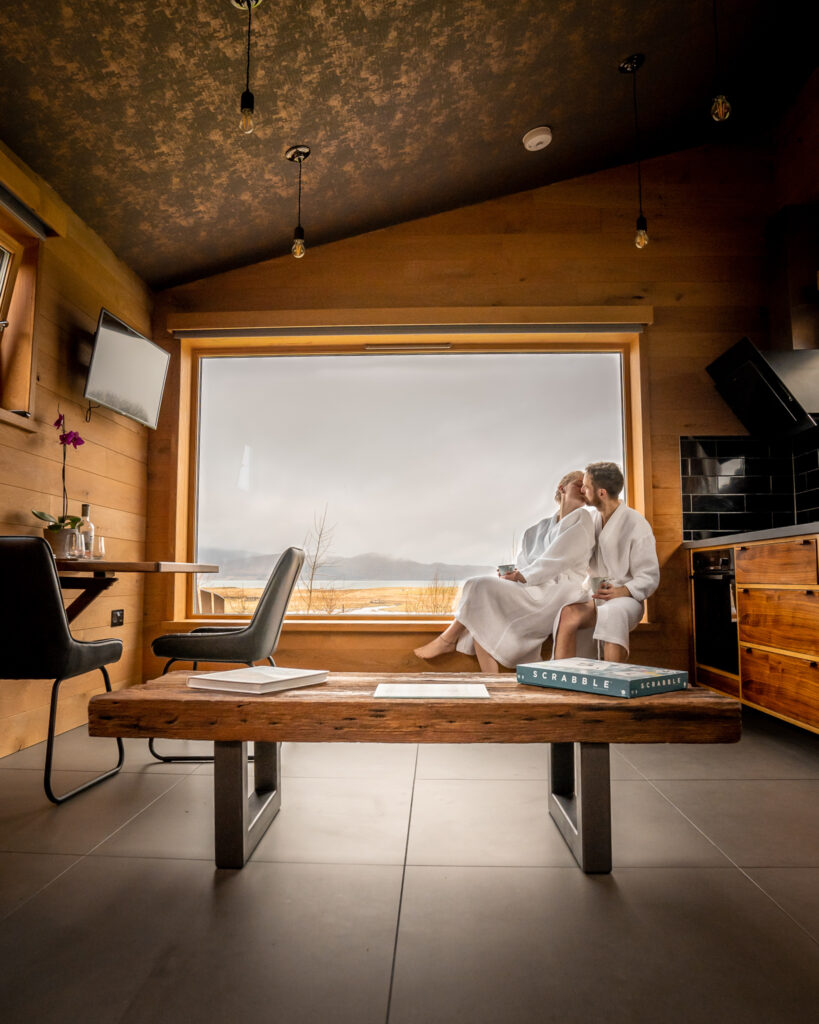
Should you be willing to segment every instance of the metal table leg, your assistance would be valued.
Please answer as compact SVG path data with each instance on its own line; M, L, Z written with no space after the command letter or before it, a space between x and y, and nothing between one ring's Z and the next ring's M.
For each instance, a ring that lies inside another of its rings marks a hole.
M581 743L551 743L549 812L581 869L586 873L610 873L612 866L609 744L604 743Z
M280 754L280 742L255 742L255 781L253 791L249 791L248 776L247 743L242 741L215 741L214 746L214 789L215 861L218 868L242 868L281 807Z

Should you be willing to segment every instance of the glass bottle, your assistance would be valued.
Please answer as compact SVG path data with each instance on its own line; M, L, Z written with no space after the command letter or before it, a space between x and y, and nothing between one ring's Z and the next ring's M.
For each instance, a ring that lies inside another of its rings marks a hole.
M87 558L92 558L95 528L90 519L90 504L82 504L82 518L77 531L82 540L82 555Z

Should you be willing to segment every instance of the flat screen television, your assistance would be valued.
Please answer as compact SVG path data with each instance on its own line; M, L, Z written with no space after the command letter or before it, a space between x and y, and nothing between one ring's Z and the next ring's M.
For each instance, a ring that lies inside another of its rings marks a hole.
M170 355L159 346L131 328L103 308L100 313L84 395L88 399L155 429L157 424Z

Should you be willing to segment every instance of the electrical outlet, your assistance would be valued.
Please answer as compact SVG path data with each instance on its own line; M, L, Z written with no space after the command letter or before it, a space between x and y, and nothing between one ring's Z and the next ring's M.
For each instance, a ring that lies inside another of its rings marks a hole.
M111 627L120 626L124 625L124 610L122 609L111 610Z

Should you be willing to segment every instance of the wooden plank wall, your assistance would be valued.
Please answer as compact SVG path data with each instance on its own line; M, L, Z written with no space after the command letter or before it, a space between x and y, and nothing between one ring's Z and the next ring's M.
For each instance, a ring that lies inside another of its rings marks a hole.
M101 305L143 332L149 332L153 302L149 290L59 198L49 187L5 148L0 147L0 180L60 233L41 243L35 311L36 381L33 398L33 434L0 421L0 533L17 535L41 533L30 509L61 512L61 450L53 424L59 408L65 414L67 428L78 430L86 443L68 452L67 479L70 512L79 514L81 502L90 502L93 522L105 538L110 558L144 558L145 552L147 482L147 429L126 418L100 408L85 422L86 401L82 398L91 340ZM115 689L141 680L143 584L138 576L124 576L73 623L73 633L83 641L118 635L124 642L123 658L109 672ZM48 719L49 681L22 681L0 683L0 756L44 739ZM99 672L68 681L61 690L60 732L86 721L88 695L102 687ZM125 609L125 627L110 629L111 608Z
M358 308L653 305L655 322L644 334L646 375L650 402L651 466L647 468L652 491L654 524L662 568L662 584L655 603L656 626L637 635L631 659L671 667L685 666L690 658L686 573L681 543L679 436L744 432L715 392L703 367L745 334L765 345L767 289L764 266L764 227L773 210L774 163L771 154L757 149L706 147L647 161L643 167L644 199L651 243L643 252L633 246L637 168L618 168L412 222L310 250L303 261L282 257L177 288L162 295L157 330L166 311L326 310ZM419 667L409 653L418 636L285 630L279 650L283 661L347 669ZM152 439L151 466L161 467L154 485L168 492L175 484L165 476L174 437L160 432ZM173 518L173 502L151 510L150 531L170 544L180 524ZM146 617L146 638L163 627L154 615ZM453 669L466 667L459 655L448 662ZM146 673L157 667L146 650ZM303 217L309 237L309 203Z

